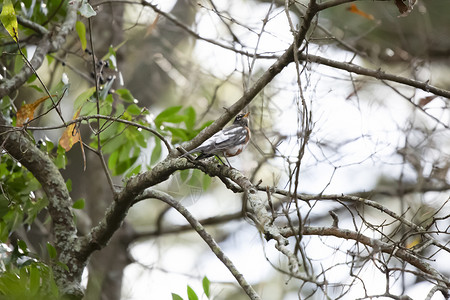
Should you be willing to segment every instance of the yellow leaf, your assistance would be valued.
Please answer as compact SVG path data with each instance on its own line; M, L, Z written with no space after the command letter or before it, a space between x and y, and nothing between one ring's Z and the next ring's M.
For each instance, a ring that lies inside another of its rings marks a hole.
M411 249L417 245L421 242L421 237L419 236L415 236L415 237L411 239L407 242L405 246L407 249Z
M78 124L74 123L70 125L69 125L63 133L59 141L59 143L66 151L66 152L70 150L74 144L81 140L79 129L75 126ZM73 118L74 119L78 118L78 117L80 113L81 109L82 108L78 109Z
M18 42L18 23L13 4L12 4L11 0L4 0L3 2L3 6L2 11L0 15L0 19L3 25L8 32L15 41Z
M34 119L34 113L36 109L41 103L49 98L49 96L45 96L45 97L40 98L34 102L29 104L25 104L17 111L16 118L17 118L16 122L16 126L19 127L23 126L23 124L30 121Z

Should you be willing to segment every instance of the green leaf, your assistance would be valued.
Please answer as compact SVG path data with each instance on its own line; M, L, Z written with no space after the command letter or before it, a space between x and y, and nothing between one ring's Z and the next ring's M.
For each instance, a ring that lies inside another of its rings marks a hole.
M188 131L182 128L178 128L166 126L166 130L167 129L171 132L173 137L172 142L174 144L178 143L182 141L186 141L189 140Z
M73 191L72 190L72 180L69 178L66 182L66 186L69 192Z
M183 298L177 294L173 293L172 294L172 300L183 300Z
M105 99L109 93L112 86L114 82L114 80L109 80L103 87L100 92L99 95L101 100L105 100Z
M85 205L85 200L82 198L81 198L77 200L73 203L72 208L77 209L83 209Z
M130 178L132 176L136 175L141 171L141 167L143 166L139 165L137 166L126 174L125 176L126 178Z
M161 140L160 139L155 137L155 146L153 149L151 156L150 164L152 165L154 164L160 159L162 150Z
M214 120L210 120L205 122L204 122L199 129L200 131L209 126L214 122Z
M74 109L75 111L79 109L94 93L96 91L96 87L95 86L88 89L83 92L75 99L74 104Z
M80 112L80 115L86 115L95 114L97 111L97 104L96 102L88 101L83 106Z
M101 59L105 61L107 60L109 62L110 68L110 69L118 71L117 70L117 64L116 53L116 49L111 46L110 46L108 50L108 53Z
M110 170L114 171L116 167L117 162L119 154L119 151L116 151L112 152L108 160L108 166Z
M212 179L211 177L205 174L204 173L202 183L202 187L203 191L206 191L209 187L211 185Z
M173 119L176 114L181 110L182 106L173 106L168 108L163 111L156 117L154 121L157 127L159 127L161 126L163 122L167 122L167 120L169 120Z
M3 6L2 11L0 15L0 19L3 25L8 32L15 41L18 42L18 23L13 4L12 4L11 0L4 0L3 2Z
M87 45L86 34L86 29L84 23L80 22L82 21L77 21L75 27L75 28L80 40L82 49L85 50Z
M92 7L87 1L88 0L83 0L79 9L78 10L83 17L89 18L96 15L97 14Z
M51 259L55 259L57 256L57 252L55 248L51 244L47 242L47 244L46 245L49 256Z
M113 172L113 175L116 176L122 174L128 170L136 161L138 158L138 156L133 156L128 159L121 161L117 164L115 168L115 172Z
M135 104L133 103L134 104L129 105L126 110L129 113L133 115L139 115L141 112L141 108Z
M134 103L135 99L132 95L130 91L127 89L117 89L115 92L125 101L130 103Z
M181 183L182 183L186 182L189 178L191 174L191 170L187 169L188 170L182 170L178 172L180 177Z
M187 129L191 131L194 127L196 122L196 113L195 109L191 106L190 106L185 109L185 115L186 117L184 121Z
M58 145L57 154L56 158L54 160L55 165L59 168L57 169L65 169L66 163L67 163L66 152L64 148L63 149L61 145Z
M37 78L36 74L32 74L28 80L27 81L28 84L32 83L33 81L37 79ZM40 89L38 89L38 91L43 91ZM32 87L31 85L30 87Z
M69 266L68 268L67 264L65 264L59 261L57 261L56 264L60 267L67 271L68 273L69 271Z
M26 256L28 253L28 249L26 244L23 240L19 240L17 243L18 246L22 251Z
M207 297L208 299L210 296L210 283L209 279L205 276L202 281L203 290L205 294Z
M198 300L198 297L192 288L188 285L187 288L188 299L191 300Z
M121 147L126 143L130 142L129 141L124 134L123 134L111 139L110 140L108 136L108 143L106 143L103 147L103 151L108 154L114 154L114 152ZM115 124L111 125L106 132L105 130L104 133L106 133L110 128L113 129L112 127L115 127L116 122ZM103 139L106 140L106 139L107 138Z
M14 61L14 73L17 73L24 67L25 63L24 58L20 55L16 55ZM24 48L23 47L22 51L26 56L26 49Z
M41 275L38 268L34 265L33 264L30 268L29 272L30 272L29 284L29 288L31 295L36 295L38 292L40 287Z

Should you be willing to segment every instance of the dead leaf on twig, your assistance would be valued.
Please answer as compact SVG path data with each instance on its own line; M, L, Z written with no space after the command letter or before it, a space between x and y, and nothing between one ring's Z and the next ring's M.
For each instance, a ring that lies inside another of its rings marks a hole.
M40 98L32 103L28 104L25 104L17 111L16 116L17 120L16 121L16 126L19 127L23 126L23 124L30 121L34 119L34 114L37 107L43 102L49 98L49 96L45 96L45 97Z
M438 97L435 95L431 96L429 96L421 98L419 101L418 105L423 108L423 107L429 103L434 99Z
M405 2L402 0L395 0L395 3L400 13L399 17L403 17L407 16L411 12L417 1L418 0L406 0Z
M78 127L78 123L74 123L70 125L69 125L63 133L59 141L59 144L64 148L66 152L70 150L75 143L80 142L80 145L82 153L84 165L84 170L86 170L86 160L83 143L82 142L80 132ZM77 118L78 118L79 114L80 114L81 108L79 108L75 114L73 118L73 120Z

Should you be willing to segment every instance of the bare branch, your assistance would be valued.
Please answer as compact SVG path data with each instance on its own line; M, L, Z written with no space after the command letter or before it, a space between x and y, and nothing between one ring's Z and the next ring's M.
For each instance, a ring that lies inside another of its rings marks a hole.
M398 245L393 244L389 244L378 239L368 237L358 232L334 227L316 227L304 226L302 233L304 235L332 236L356 241L374 249L374 251L390 254L414 266L423 272L429 275L441 285L443 285L450 289L450 283L446 277L435 269L421 258L411 251L399 248ZM281 234L286 237L292 236L298 234L298 228L284 228L280 230Z
M429 84L428 82L424 82L388 73L385 72L380 69L374 70L369 69L350 63L341 62L318 56L303 53L299 53L299 58L305 61L317 63L329 66L335 68L362 75L370 76L371 77L382 80L387 80L403 84L420 89L424 91L432 93L436 95L441 96L446 98L450 98L450 91L448 90L442 89Z
M246 280L243 275L239 272L232 262L221 249L220 247L210 234L206 231L202 225L186 208L173 198L169 195L160 191L152 190L146 190L142 195L136 198L136 202L137 201L150 198L155 198L160 200L166 203L171 206L179 212L191 225L208 245L216 256L217 256L228 269L236 279L239 284L250 298L255 300L260 298L259 296L252 287Z

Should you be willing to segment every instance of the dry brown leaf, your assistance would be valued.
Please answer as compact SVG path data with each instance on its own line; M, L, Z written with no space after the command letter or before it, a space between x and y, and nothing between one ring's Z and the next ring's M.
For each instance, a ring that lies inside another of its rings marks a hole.
M401 0L395 0L395 3L401 15L402 15L408 11L408 6Z
M81 140L79 129L75 126L78 124L74 123L70 125L69 125L63 133L59 141L59 143L66 151L66 152L70 150L74 144ZM73 118L74 119L78 118L79 114L80 114L81 108L75 113L75 114Z
M373 15L369 14L366 13L357 8L358 7L354 4L351 4L349 8L347 10L351 12L359 15L370 20L374 20L375 19Z
M23 126L23 124L34 119L34 114L37 107L43 102L49 98L49 96L45 96L45 97L40 98L34 102L29 104L25 104L17 111L16 116L16 126L19 127Z
M419 101L418 105L423 108L423 107L429 103L438 96L434 95L433 96L429 96L421 98Z
M417 0L395 0L395 3L400 13L401 14L397 17L404 17L408 15L413 9L417 2Z
M83 143L82 142L80 132L78 128L78 124L76 123L72 123L74 124L69 125L63 133L59 141L59 144L64 148L66 152L70 150L75 143L80 142L80 145L82 153L84 165L84 170L86 170L86 160ZM75 114L72 120L76 119L79 115L81 110L81 106Z

